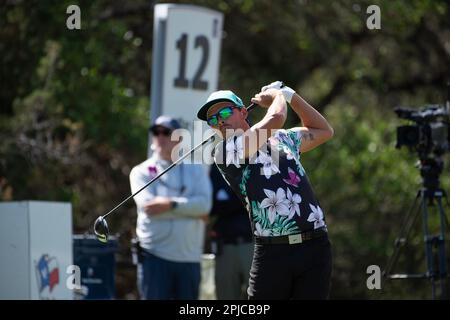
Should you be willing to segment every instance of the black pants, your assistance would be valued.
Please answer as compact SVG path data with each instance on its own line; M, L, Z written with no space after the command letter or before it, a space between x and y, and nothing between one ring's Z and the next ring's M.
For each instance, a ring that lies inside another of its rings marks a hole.
M255 244L254 255L250 275L248 293L250 300L274 299L280 299L284 300L293 299L327 299L329 293L332 264L331 247L327 236L310 240L300 244L291 245L285 244Z

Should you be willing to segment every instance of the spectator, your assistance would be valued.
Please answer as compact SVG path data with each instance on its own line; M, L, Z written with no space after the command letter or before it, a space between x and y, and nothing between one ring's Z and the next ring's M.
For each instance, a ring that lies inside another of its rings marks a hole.
M165 174L155 183L146 188L134 198L137 206L137 226L136 230L139 246L139 261L137 269L138 287L142 299L198 299L201 274L201 262L203 251L205 224L204 220L211 208L211 184L206 169L200 165L187 164L181 163ZM180 128L180 124L174 118L160 115L150 129L153 136L152 145L153 155L145 161L133 168L130 174L131 191L135 192L176 160L171 158L172 151L179 141L172 141L170 137L173 130Z

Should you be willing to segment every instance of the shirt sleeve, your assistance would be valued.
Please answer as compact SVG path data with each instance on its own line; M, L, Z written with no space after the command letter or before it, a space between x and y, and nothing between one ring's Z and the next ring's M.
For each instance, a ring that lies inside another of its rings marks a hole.
M135 167L131 170L129 178L130 180L130 185L132 194L136 192L146 184L150 181L147 181L148 177L141 172L138 167ZM147 189L134 196L134 200L138 208L140 208L147 202L154 198L156 196L152 193L148 187Z
M286 133L289 138L291 138L291 139L294 144L294 146L297 150L298 148L298 153L300 153L300 149L302 142L302 134L299 127L296 127L286 130Z

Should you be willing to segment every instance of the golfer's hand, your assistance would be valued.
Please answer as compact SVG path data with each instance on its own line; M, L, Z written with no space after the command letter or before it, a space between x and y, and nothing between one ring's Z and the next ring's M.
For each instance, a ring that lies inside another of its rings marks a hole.
M282 94L280 90L274 89L268 89L263 92L261 92L255 95L251 100L254 104L255 103L264 108L269 108L272 103L274 98L279 94Z
M144 210L148 216L161 214L168 211L172 209L172 206L170 198L157 196L151 200L144 205Z
M273 82L268 85L264 86L261 88L261 92L263 92L269 89L277 89L281 90L287 102L291 103L292 97L295 93L295 91L291 88L287 86L285 86L283 82L279 81L274 81L276 82Z
M276 82L273 82L268 85L264 86L261 88L261 92L263 92L269 89L280 89L284 86L283 82L279 81L274 81Z

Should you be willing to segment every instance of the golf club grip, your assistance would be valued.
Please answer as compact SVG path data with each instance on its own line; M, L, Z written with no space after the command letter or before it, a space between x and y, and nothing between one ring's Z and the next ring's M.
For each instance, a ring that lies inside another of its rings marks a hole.
M249 113L251 111L258 106L258 104L254 103L252 103L246 108Z

